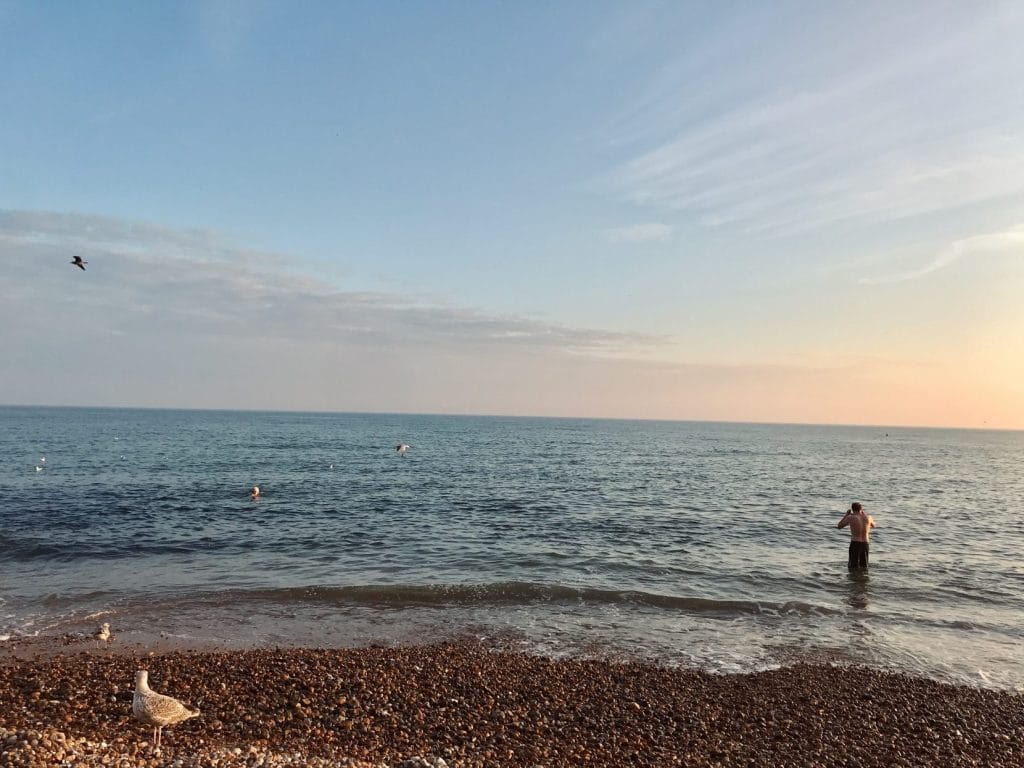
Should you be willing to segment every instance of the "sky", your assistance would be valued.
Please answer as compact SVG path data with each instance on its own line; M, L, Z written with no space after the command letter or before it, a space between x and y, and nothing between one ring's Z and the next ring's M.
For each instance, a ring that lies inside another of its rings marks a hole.
M0 404L491 414L1024 429L1024 4L1017 2L453 2L0 2ZM76 253L89 263L84 273L68 263Z

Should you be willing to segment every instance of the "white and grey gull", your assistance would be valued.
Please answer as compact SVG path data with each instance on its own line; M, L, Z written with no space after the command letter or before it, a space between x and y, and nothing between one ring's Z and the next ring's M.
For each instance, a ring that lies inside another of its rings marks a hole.
M132 713L135 718L154 727L155 750L160 750L162 729L200 715L200 711L185 704L175 698L157 693L150 689L148 683L148 670L138 670L135 675L135 687L133 699Z
M96 640L98 648L105 643L109 643L110 639L111 639L110 624L104 621L100 626L93 634L93 638Z

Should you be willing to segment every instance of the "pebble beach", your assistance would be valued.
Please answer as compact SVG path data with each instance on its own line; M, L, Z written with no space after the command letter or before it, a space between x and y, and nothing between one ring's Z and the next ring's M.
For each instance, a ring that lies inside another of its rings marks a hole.
M47 653L11 653L0 662L0 765L9 766L231 767L284 765L413 768L452 766L1024 766L1024 695L942 683L860 667L803 664L757 673L717 675L695 670L612 660L553 659L461 641L427 646L329 649L173 650L67 648ZM164 730L162 750L153 749L151 728L131 718L133 677L136 669L148 669L152 688L198 707L202 716Z

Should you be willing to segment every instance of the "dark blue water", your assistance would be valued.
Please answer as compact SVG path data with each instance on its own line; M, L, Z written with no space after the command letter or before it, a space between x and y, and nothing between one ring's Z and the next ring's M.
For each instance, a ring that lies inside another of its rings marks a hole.
M89 629L102 615L122 638L144 641L162 634L193 643L335 645L432 640L470 631L548 654L618 654L725 671L761 668L800 659L864 663L988 686L1024 688L1024 630L1021 623L1024 433L909 429L505 418L32 408L0 408L0 637ZM869 575L850 577L845 570L847 535L834 525L852 500L860 500L877 520ZM265 496L253 503L247 492L256 483ZM394 451L400 441L412 446L404 458Z

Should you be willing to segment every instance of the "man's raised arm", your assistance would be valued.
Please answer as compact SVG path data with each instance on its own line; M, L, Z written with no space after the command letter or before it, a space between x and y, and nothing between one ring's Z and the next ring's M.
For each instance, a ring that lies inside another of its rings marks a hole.
M849 519L852 514L852 510L848 510L844 515L842 519L838 523L836 528L843 528L849 526Z

